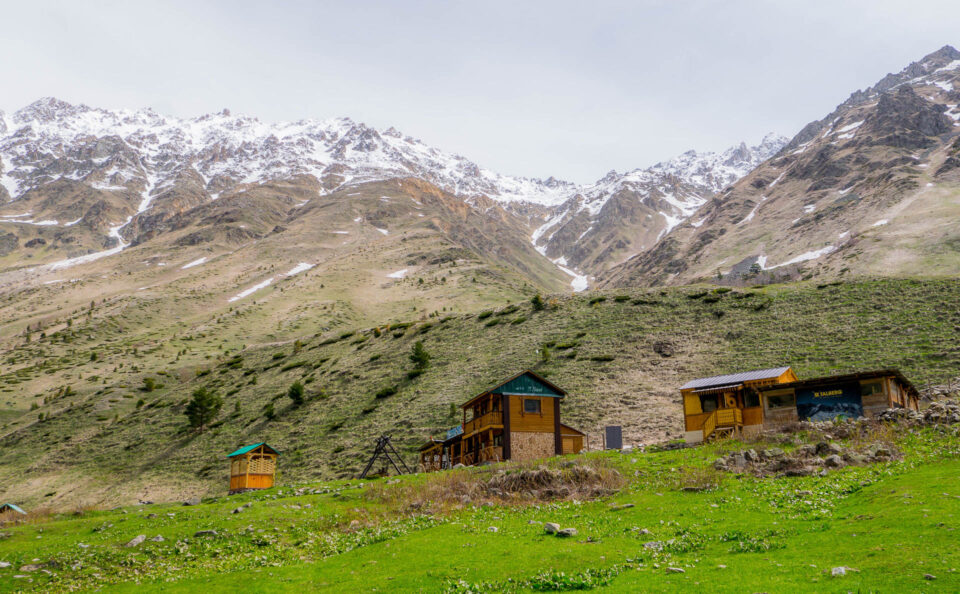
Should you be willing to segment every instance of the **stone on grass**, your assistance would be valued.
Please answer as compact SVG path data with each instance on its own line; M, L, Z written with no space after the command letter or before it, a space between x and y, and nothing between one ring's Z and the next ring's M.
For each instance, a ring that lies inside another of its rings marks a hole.
M558 536L565 537L576 536L578 533L577 529L573 528L567 528L560 530L557 534Z
M494 533L498 532L498 527L494 526L490 526L489 528L488 526L488 531Z
M838 577L845 576L846 574L846 568L841 566L839 567L835 567L831 569L831 575L834 577Z
M138 546L143 543L146 539L145 535L142 534L137 536L125 544L124 546L128 548L133 548Z
M675 567L667 567L666 570L667 573L685 573L685 570L681 568Z
M198 497L192 497L192 498L185 500L183 503L184 506L195 506L200 504L202 500Z
M0 561L0 569L7 568L8 568L12 565L8 562L2 561Z
M555 523L549 522L544 524L544 529L546 533L551 534L557 534L560 530L560 525Z
M194 533L194 537L217 536L218 534L216 530L201 530Z
M164 537L160 535L158 535L150 539L151 542L164 542Z
M924 579L931 581L936 579L936 576L933 575L928 573L929 574L924 574Z

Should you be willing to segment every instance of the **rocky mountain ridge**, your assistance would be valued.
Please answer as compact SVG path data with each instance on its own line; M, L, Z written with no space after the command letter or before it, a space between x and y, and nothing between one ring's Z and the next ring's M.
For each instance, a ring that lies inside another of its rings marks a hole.
M826 117L806 125L779 153L704 204L693 219L680 224L654 247L607 273L600 283L607 286L632 286L638 284L686 283L702 280L743 283L852 275L956 274L960 267L960 141L960 52L948 45L862 91L855 92Z
M417 177L483 211L491 200L529 226L530 242L572 277L575 288L586 288L586 276L603 270L627 250L646 249L703 203L711 194L741 176L778 149L786 140L771 135L755 148L743 144L720 153L689 152L645 170L609 174L596 183L583 186L550 177L546 180L498 175L460 156L446 153L390 128L381 131L346 118L268 124L254 118L223 111L186 120L164 116L150 110L107 110L45 98L11 114L0 115L0 227L20 230L7 238L8 245L48 246L51 262L61 268L98 259L183 226L206 211L223 209L212 204L273 183L293 184L302 198L285 206L289 218L314 195L323 196L367 183ZM248 227L233 234L238 240L260 236ZM237 201L259 208L249 197ZM246 216L234 212L228 219Z

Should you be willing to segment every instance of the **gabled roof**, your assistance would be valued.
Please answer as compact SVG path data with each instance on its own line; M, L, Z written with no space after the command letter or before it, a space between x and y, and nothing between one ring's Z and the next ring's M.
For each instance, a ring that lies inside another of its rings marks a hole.
M515 375L466 402L462 407L467 407L477 399L488 394L500 394L522 396L534 396L562 398L566 396L566 392L541 376L528 369Z
M586 434L576 429L565 424L561 423L560 427L561 429L561 435L573 435L586 436Z
M692 380L681 386L681 390L712 387L726 385L730 384L737 385L747 381L751 381L776 378L791 369L789 366L781 367L748 371L739 373L715 376L697 379Z
M0 504L0 511L10 510L26 515L26 512L16 505L9 503Z
M244 446L233 452L227 455L228 458L236 456L245 454L259 447L260 446L264 446L268 449L273 453L279 455L280 452L276 450L264 442L260 442L255 444Z

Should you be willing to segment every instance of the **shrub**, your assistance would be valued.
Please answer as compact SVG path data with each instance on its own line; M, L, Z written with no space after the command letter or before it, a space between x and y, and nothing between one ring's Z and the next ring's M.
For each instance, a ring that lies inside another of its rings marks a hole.
M392 385L383 388L376 392L375 398L380 399L386 398L390 396L395 395L398 391L398 386Z
M594 305L600 303L605 302L607 298L604 296L596 296L598 297L594 297L589 300L589 305Z
M149 393L153 391L156 387L156 383L154 378L150 377L143 378L143 386L142 390Z
M619 295L614 297L614 301L618 303L626 302L626 301L630 300L630 296L628 295Z
M305 391L304 386L301 382L297 381L288 388L287 396L293 401L294 405L298 406L303 404L305 400Z
M520 316L511 321L511 325L518 325L523 323L527 321L527 317L523 316Z
M488 318L493 315L493 311L487 310L477 315L478 320L483 320Z
M489 320L488 320L485 325L486 327L490 327L495 326L500 323L501 320L498 318L494 318Z
M595 355L590 357L591 361L602 362L607 362L615 360L615 356L611 355Z
M533 307L534 311L542 311L546 306L545 302L540 294L536 294L531 300L531 303Z
M272 359L276 360L282 359L287 356L283 353L278 352L273 354Z
M276 415L274 406L273 402L270 402L263 407L264 417L269 420L274 419Z

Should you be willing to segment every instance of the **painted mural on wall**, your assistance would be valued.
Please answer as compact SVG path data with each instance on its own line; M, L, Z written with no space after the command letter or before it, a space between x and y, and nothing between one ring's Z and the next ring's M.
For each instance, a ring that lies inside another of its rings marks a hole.
M799 419L806 420L819 421L842 417L854 418L863 416L863 409L859 383L850 383L830 386L821 386L813 388L805 388L796 390L796 402Z

